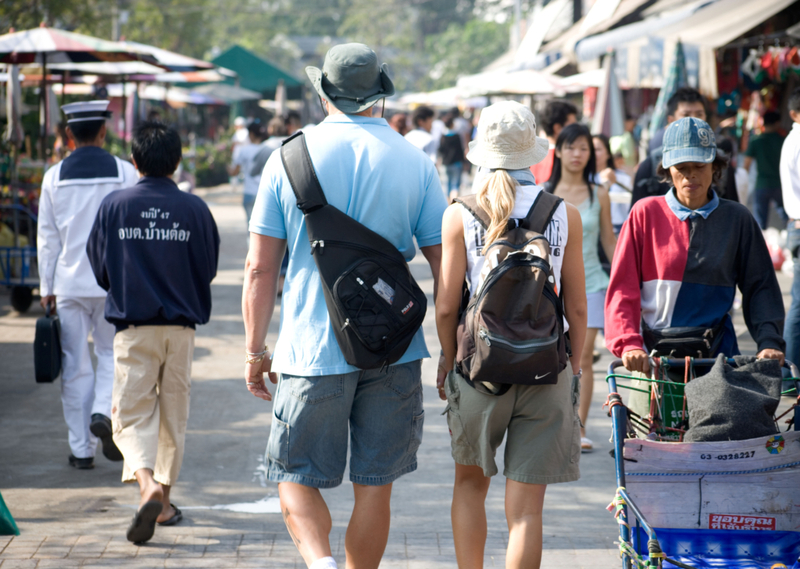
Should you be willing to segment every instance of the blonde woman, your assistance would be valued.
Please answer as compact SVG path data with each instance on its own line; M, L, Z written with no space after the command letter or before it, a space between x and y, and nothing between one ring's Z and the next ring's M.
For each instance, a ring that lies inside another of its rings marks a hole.
M509 220L524 218L542 189L536 185L529 167L545 158L548 142L535 136L536 121L528 108L510 100L488 107L482 111L476 140L471 142L467 159L478 167L474 184L480 205L493 220L487 232L461 204L450 205L443 218L443 252L436 308L437 327L443 353L437 379L441 399L448 398L447 419L452 435L451 445L456 471L451 516L459 568L482 568L487 529L484 503L492 477L498 472L494 456L504 437L507 441L505 450L506 508L509 537L506 568L539 568L542 548L542 507L547 484L579 479L580 427L578 416L580 350L576 351L555 385L513 386L500 397L475 390L454 368L459 310L465 278L472 294L479 288L484 261L481 250L505 234ZM586 331L586 302L582 247L582 225L577 208L561 202L545 235L550 245L553 271L573 345L582 346Z

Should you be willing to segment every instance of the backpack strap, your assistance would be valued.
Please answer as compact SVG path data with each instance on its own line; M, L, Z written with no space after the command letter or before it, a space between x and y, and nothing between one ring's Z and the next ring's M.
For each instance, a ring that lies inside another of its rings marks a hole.
M297 201L297 206L304 214L308 214L328 204L314 169L302 130L282 142L281 153L281 160Z
M550 193L543 190L538 194L525 219L521 225L527 229L534 231L541 234L545 233L556 211L563 201L562 199Z
M562 204L563 200L545 191L541 191L528 212L525 219L520 225L528 229L544 234L557 209ZM457 198L454 201L460 204L480 223L484 230L488 230L491 220L488 214L477 202L477 196L475 194Z
M462 205L480 224L485 231L488 231L489 226L491 223L491 219L487 213L478 203L476 194L466 196L457 198L454 201Z

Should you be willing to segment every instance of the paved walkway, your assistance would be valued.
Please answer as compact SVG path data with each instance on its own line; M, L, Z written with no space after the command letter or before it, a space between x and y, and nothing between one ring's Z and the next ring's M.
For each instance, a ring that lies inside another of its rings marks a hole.
M69 452L58 385L36 385L33 378L32 347L35 319L43 314L37 305L21 316L10 309L7 292L0 291L0 490L21 529L20 537L0 537L0 568L134 567L297 568L305 567L285 529L277 505L277 486L264 480L263 457L269 431L271 404L250 396L241 380L244 339L240 308L243 263L246 252L245 216L237 198L225 186L205 193L223 237L220 270L212 287L214 304L211 323L198 329L194 362L192 399L183 469L172 499L184 511L185 521L173 528L158 528L154 539L140 548L125 541L124 532L138 502L137 487L120 484L120 463L111 463L99 455L93 471L77 471L66 465ZM454 469L449 450L449 434L435 387L435 361L425 360L423 374L426 419L418 470L395 483L392 504L392 528L382 568L441 569L456 567L449 513ZM595 369L595 392L588 433L599 449L581 457L581 481L551 486L546 495L543 568L619 568L616 543L617 525L605 508L614 494L614 468L609 453L610 420L600 411L606 392L603 376L610 359L606 351ZM490 531L486 548L485 567L504 567L507 533L503 511L504 478L497 476L490 490L486 506ZM348 481L338 488L322 492L333 515L332 547L334 555L343 568L345 531L352 504L352 487ZM432 293L431 275L421 257L411 265L426 292ZM438 349L432 309L424 325L430 350ZM278 311L267 342L275 345ZM502 473L502 448L498 462ZM739 317L737 327L744 330Z

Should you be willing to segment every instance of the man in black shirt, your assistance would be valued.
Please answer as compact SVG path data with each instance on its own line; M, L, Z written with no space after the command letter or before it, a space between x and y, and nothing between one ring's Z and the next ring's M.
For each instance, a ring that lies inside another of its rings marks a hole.
M113 438L124 458L122 482L139 482L141 497L140 507L126 532L128 540L136 543L150 540L156 524L173 525L183 519L180 510L169 502L170 488L176 482L182 462L189 403L195 326L209 321L211 306L210 282L216 275L219 245L217 228L208 207L199 197L180 191L171 178L181 159L181 143L176 130L159 122L144 122L135 130L132 148L133 163L143 176L135 186L109 194L101 204L87 243L87 251L97 283L108 292L104 317L115 326L114 351L115 370L112 403Z

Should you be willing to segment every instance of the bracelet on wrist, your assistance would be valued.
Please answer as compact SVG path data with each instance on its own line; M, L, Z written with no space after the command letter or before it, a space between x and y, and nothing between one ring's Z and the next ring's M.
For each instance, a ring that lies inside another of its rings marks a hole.
M264 354L268 352L269 350L268 346L266 345L265 345L263 350L259 352L250 352L246 350L245 352L247 356L259 356Z
M266 358L267 354L263 353L252 357L248 357L245 359L245 363L249 364L253 364L261 362Z

